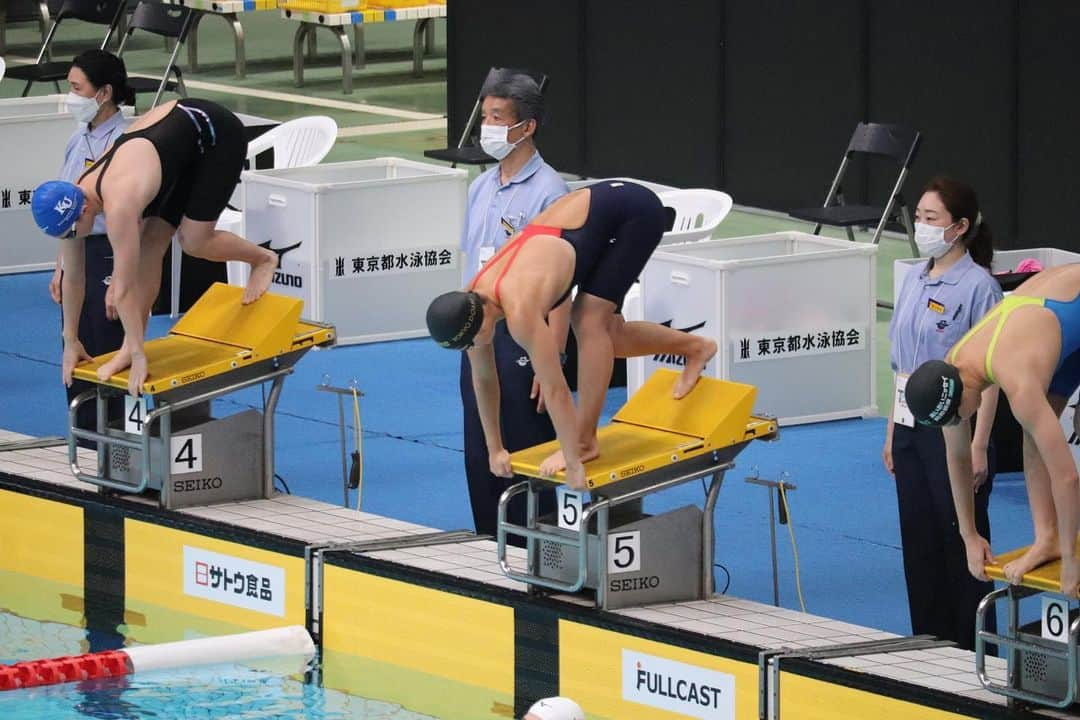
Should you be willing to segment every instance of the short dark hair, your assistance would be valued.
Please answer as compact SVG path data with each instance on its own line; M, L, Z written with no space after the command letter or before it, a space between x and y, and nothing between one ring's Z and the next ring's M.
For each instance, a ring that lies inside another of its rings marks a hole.
M92 49L84 52L73 59L72 66L77 67L86 75L93 87L99 90L106 85L112 86L112 100L118 106L122 104L134 105L135 98L134 93L129 86L125 64L121 58L104 50Z
M543 123L545 112L544 97L537 82L527 74L508 70L503 70L488 79L481 91L482 97L493 97L510 100L513 105L515 115L519 121L534 120L539 128Z

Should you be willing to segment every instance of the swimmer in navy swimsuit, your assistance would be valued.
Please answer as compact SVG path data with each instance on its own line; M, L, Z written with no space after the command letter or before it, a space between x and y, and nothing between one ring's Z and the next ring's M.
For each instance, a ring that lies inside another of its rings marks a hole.
M65 269L82 272L84 250L81 239L90 233L96 215L104 211L115 263L110 287L125 333L124 344L116 356L97 371L102 381L130 366L129 392L136 396L148 374L143 347L146 321L159 288L163 255L177 231L183 250L194 256L217 261L235 260L249 263L253 269L243 301L249 304L267 291L277 264L277 254L214 227L240 177L247 149L240 120L224 107L205 100L183 99L162 105L137 119L75 184L53 181L39 186L33 197L35 219L45 232L61 238ZM83 298L64 296L64 384L70 384L75 365L90 358L77 340L77 325Z
M620 313L621 303L660 241L668 223L663 206L652 191L631 182L605 181L571 193L553 203L488 261L467 290L443 294L432 302L426 319L433 338L445 347L469 350L478 405L488 447L492 474L512 477L509 456L502 443L499 414L499 389L491 343L495 322L505 317L510 334L528 352L562 450L541 463L541 472L548 477L565 468L569 487L584 488L584 463L598 456L597 429L615 359L664 353L686 357L685 367L673 390L676 399L687 395L718 348L714 341L651 322L626 322ZM557 347L545 320L548 312L563 303L575 286L578 291L570 315L578 345L579 412L575 411L570 391L561 370Z
M1029 279L994 307L954 345L944 361L926 362L909 377L905 391L908 406L919 423L942 426L960 534L967 549L969 572L986 580L984 566L993 560L988 542L977 533L973 518L973 483L970 452L960 452L971 444L970 424L965 422L977 409L981 391L993 383L999 385L1024 432L1024 470L1035 533L1034 542L1025 554L1002 568L1010 582L1019 584L1024 574L1045 563L1061 558L1061 593L1074 599L1080 586L1080 563L1074 550L1080 523L1080 492L1077 467L1059 420L1068 400L1080 386L1080 263L1050 268ZM1080 433L1080 412L1074 416L1074 429Z

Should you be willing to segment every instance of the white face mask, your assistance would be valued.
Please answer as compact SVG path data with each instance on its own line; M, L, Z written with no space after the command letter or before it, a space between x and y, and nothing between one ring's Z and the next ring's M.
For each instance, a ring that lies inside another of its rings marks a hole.
M98 113L100 109L100 105L95 96L87 97L79 95L73 92L69 92L66 99L66 106L69 113L73 115L77 122L84 123L90 123Z
M924 257L937 259L945 255L953 246L953 242L946 241L944 237L945 230L951 228L955 223L945 227L931 225L917 222L914 227L915 240L921 256Z
M508 156L519 143L523 141L524 137L516 143L510 143L507 138L509 130L523 125L526 121L522 121L514 125L510 126L486 124L481 125L480 143L482 150L497 160L501 160Z

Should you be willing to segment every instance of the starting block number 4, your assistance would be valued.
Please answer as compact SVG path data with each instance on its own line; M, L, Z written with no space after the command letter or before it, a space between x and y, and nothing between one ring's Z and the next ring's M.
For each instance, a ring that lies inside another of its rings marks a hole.
M558 508L557 513L558 528L576 531L580 528L583 505L582 498L582 493L574 492L560 487L557 491Z
M141 434L147 412L146 401L146 397L141 395L137 398L133 398L130 394L124 394L125 405L124 414L124 429L125 433L134 434Z
M1066 642L1068 637L1069 615L1069 609L1068 602L1061 598L1043 596L1042 601L1042 638L1060 642Z
M202 472L203 467L202 454L202 434L192 434L188 435L174 436L170 438L170 474L175 475Z
M641 566L640 531L631 531L629 532L609 534L607 551L608 565L608 573L613 574L639 571Z

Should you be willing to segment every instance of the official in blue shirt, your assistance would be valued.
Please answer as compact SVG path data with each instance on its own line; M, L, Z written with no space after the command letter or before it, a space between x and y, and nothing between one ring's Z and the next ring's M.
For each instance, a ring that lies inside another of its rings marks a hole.
M974 620L978 601L993 589L992 583L977 580L968 573L965 547L958 530L941 429L917 424L904 403L903 390L907 376L928 359L943 359L954 343L1003 297L1000 287L989 272L992 256L991 231L982 218L974 190L965 184L946 177L936 177L927 185L916 210L915 236L922 256L930 259L908 272L898 294L890 326L891 364L897 378L882 460L896 482L904 565L913 634L929 634L956 642L959 647L974 650ZM975 514L978 531L989 540L988 504L994 473L994 456L990 436L998 400L996 385L985 391L977 416L971 451L976 477Z
M132 104L135 98L127 85L127 75L123 60L103 50L89 50L75 58L68 74L70 90L65 104L79 125L67 143L60 178L73 183L106 151L131 122L120 110L121 104ZM106 235L104 214L94 220L93 233L85 238L85 268L67 268L85 278L81 291L85 293L79 324L79 338L88 353L95 356L120 349L125 334L116 312L109 301L108 292L113 267L112 251ZM49 285L50 294L57 304L61 304L62 261L58 254L55 271ZM94 404L84 404L77 419L79 427L97 429ZM76 380L67 390L68 402L92 386ZM123 400L110 401L109 417L114 420L123 413Z
M481 141L483 149L500 163L480 175L469 187L467 211L460 244L464 257L462 285L467 286L479 269L506 241L555 200L568 192L567 184L541 157L535 146L535 135L543 120L543 97L535 81L525 74L504 73L483 87ZM511 452L555 439L555 432L549 417L543 412L542 401L526 351L513 340L503 322L498 323L493 341L501 391L502 434L505 446ZM464 418L465 467L476 532L495 536L498 498L511 482L490 473L489 456L473 390L471 367L466 353L462 353L460 384ZM549 315L549 325L564 353L569 326L569 301ZM514 523L525 524L525 503L521 495L509 507L508 518ZM554 511L554 496L541 497L541 514ZM520 543L522 539L511 536L509 542Z

